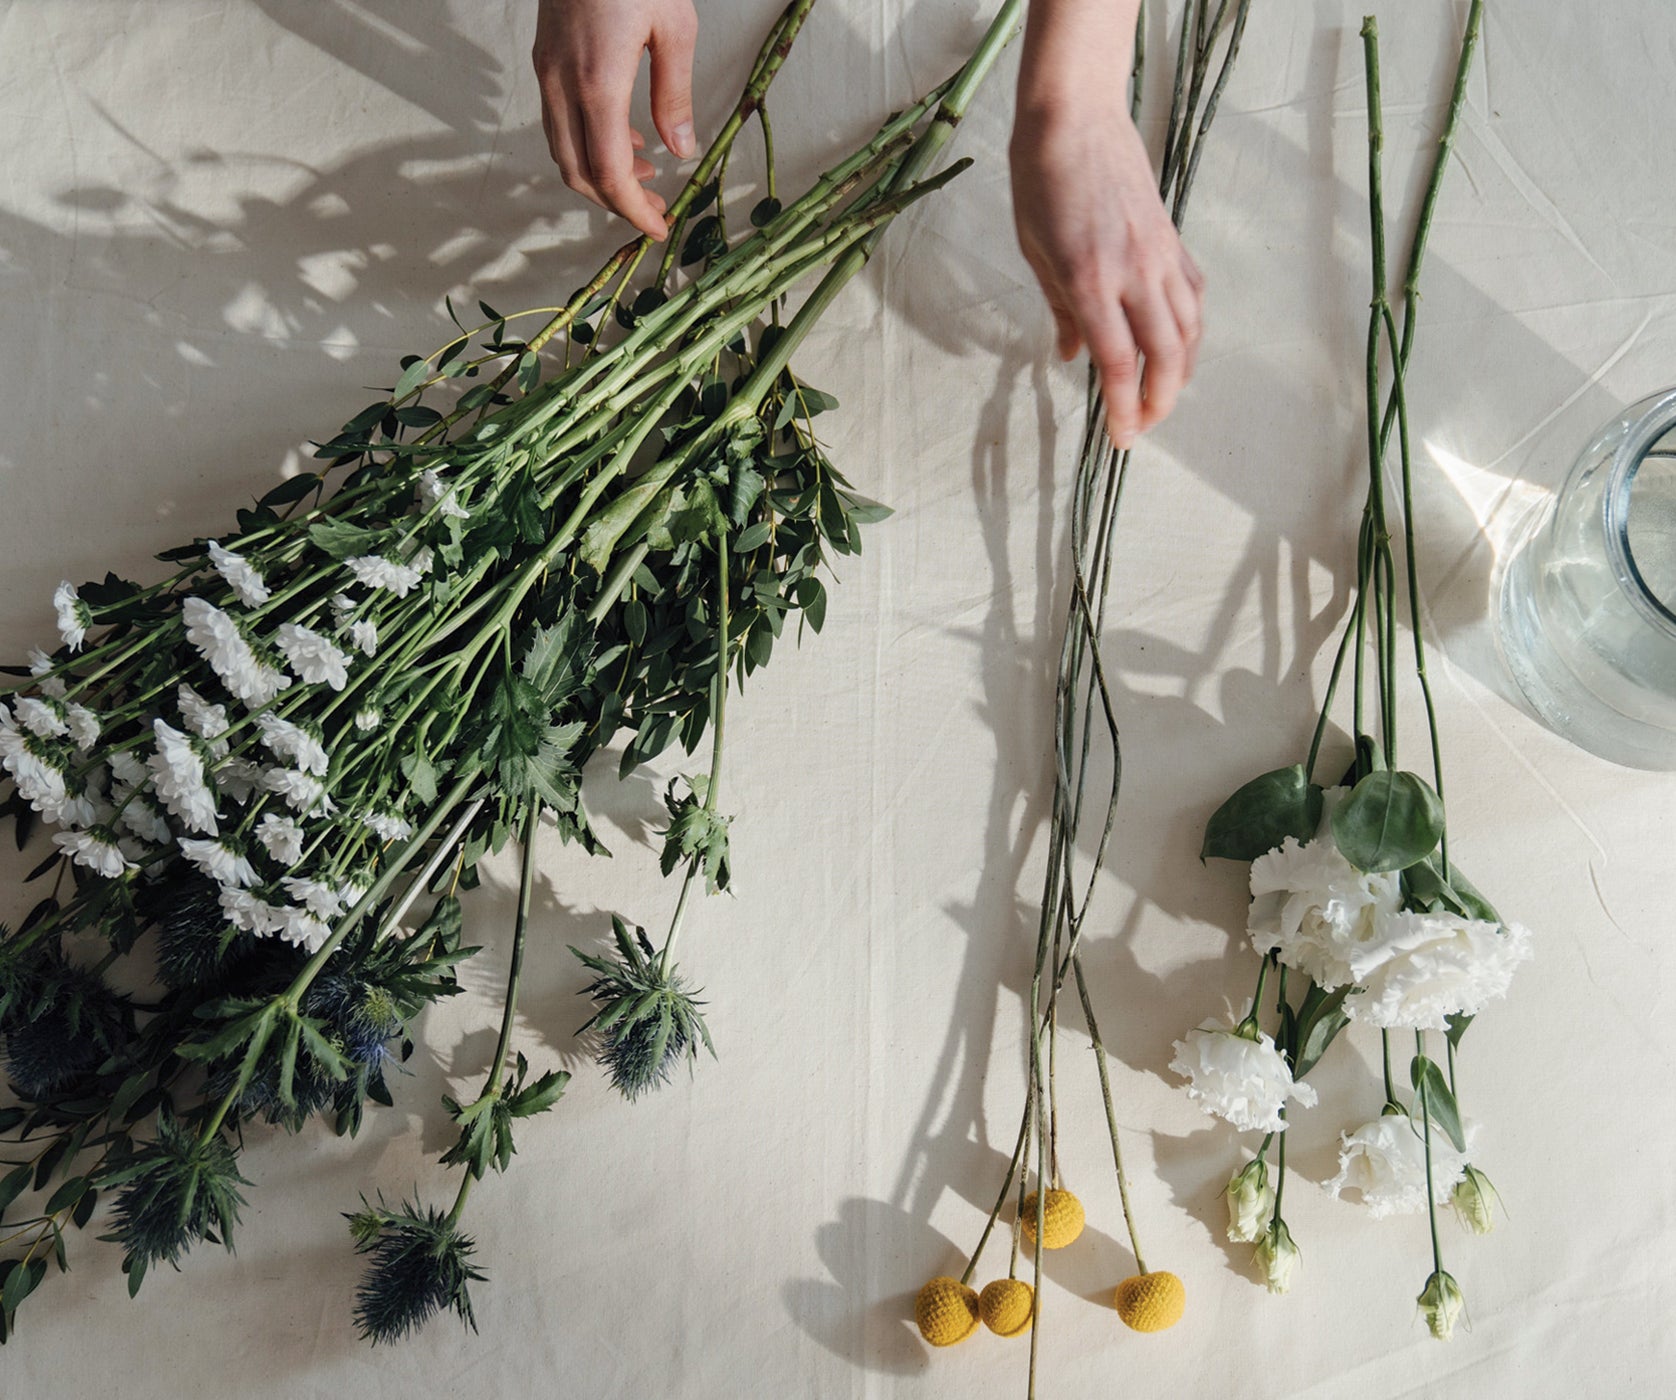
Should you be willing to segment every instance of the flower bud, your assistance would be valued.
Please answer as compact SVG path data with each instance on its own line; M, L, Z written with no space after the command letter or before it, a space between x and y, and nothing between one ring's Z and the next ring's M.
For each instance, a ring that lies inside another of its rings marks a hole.
M1464 1298L1456 1282L1450 1274L1440 1269L1431 1274L1423 1291L1417 1300L1433 1337L1439 1340L1449 1340L1456 1322L1464 1307Z
M1270 1293L1281 1294L1290 1290L1292 1275L1301 1256L1284 1221L1276 1220L1258 1242L1254 1257L1264 1276L1265 1283Z
M1476 1235L1488 1234L1494 1226L1494 1205L1498 1197L1494 1187L1487 1177L1475 1167L1467 1165L1464 1174L1452 1192L1451 1202L1461 1222Z
M1275 1195L1270 1183L1266 1160L1257 1156L1229 1181L1225 1191L1229 1214L1228 1237L1232 1243L1256 1243L1265 1231L1275 1203Z

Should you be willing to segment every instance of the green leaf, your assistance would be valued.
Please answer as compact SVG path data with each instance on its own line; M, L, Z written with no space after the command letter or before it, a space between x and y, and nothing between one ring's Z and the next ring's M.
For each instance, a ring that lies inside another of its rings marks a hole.
M407 365L392 392L392 400L399 401L411 394L431 373L428 361L423 359L416 359Z
M1445 828L1442 802L1425 782L1412 772L1380 769L1366 775L1332 812L1331 831L1339 850L1356 868L1370 873L1401 870L1420 862L1436 848Z
M624 606L624 621L625 629L633 644L638 647L644 642L648 626L648 613L644 604L637 598L630 598Z
M437 777L438 772L428 756L422 752L416 751L404 757L400 763L400 769L410 783L414 796L427 808L436 802L438 797Z
M311 540L321 551L337 559L341 559L378 552L380 533L336 521L323 521L310 526L308 533Z
M747 554L759 547L769 539L772 529L771 522L765 520L756 522L741 532L734 541L733 548L736 553Z
M16 1168L0 1180L0 1212L4 1211L27 1187L33 1172L33 1164L29 1163Z
M257 504L264 506L274 507L301 499L309 494L320 485L321 479L317 474L304 472L282 481L262 496Z
M1458 1107L1443 1073L1437 1064L1425 1056L1416 1055L1411 1064L1411 1082L1416 1090L1417 1102L1423 1104L1426 1112L1447 1134L1457 1150L1463 1153L1468 1151Z
M25 1264L21 1264L9 1274L0 1293L0 1308L10 1314L38 1286L47 1271L47 1261L43 1258L36 1258Z
M707 215L693 223L684 242L680 256L680 265L686 266L725 250L725 243L721 235L719 219L713 215Z
M1350 1020L1342 1005L1354 987L1347 985L1327 993L1312 983L1296 1015L1295 1045L1292 1051L1294 1080L1301 1079L1319 1062L1332 1042Z
M569 1072L549 1071L517 1093L511 1101L509 1106L513 1117L527 1117L547 1110L561 1097L570 1077Z
M1322 788L1310 782L1302 764L1295 764L1263 774L1245 783L1230 796L1208 820L1200 860L1213 857L1250 861L1280 846L1288 835L1304 844L1313 838L1319 826L1322 807Z
M781 200L773 197L765 197L754 206L750 214L750 221L753 226L760 229L765 227L778 216L782 208Z
M798 582L795 588L795 598L808 620L810 627L818 634L823 626L826 611L827 595L821 580L811 577L806 577Z
M61 1184L48 1200L42 1213L49 1216L54 1215L76 1203L89 1185L89 1177L79 1176L67 1180Z
M527 351L519 358L517 370L517 381L520 388L525 394L532 392L540 381L540 368L539 355L534 351Z

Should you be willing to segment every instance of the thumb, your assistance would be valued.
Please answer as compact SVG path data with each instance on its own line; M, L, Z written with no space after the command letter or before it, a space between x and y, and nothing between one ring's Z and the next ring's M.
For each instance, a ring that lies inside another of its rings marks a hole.
M688 4L673 7L674 13L661 18L649 38L648 46L651 57L651 103L653 119L667 149L684 160L696 154L692 98L692 70L697 28L696 11Z

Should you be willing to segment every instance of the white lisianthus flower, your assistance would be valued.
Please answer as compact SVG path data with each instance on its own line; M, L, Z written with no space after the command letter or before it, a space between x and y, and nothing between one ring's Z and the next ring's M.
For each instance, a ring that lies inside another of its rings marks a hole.
M269 768L263 772L262 783L265 789L280 796L293 811L307 814L318 808L323 815L329 815L334 809L322 783L313 776L295 769L283 768Z
M1446 1029L1450 1015L1476 1015L1489 1001L1505 996L1517 966L1532 956L1530 930L1519 924L1503 926L1450 914L1399 912L1380 920L1387 956L1364 981L1365 989L1346 999L1345 1010L1354 1018L1384 1028Z
M427 508L438 508L442 517L468 518L469 512L458 503L453 488L445 485L435 469L426 469L419 476L419 488L422 501Z
M1282 963L1308 976L1326 991L1360 981L1377 966L1384 947L1377 926L1380 916L1398 912L1401 900L1400 874L1394 872L1371 874L1359 871L1336 849L1324 818L1321 832L1305 845L1290 837L1252 863L1250 878L1252 900L1248 915L1248 930L1254 947L1261 953L1276 951Z
M66 719L71 740L78 752L88 753L98 741L101 731L101 725L98 717L90 708L71 702L65 705Z
M177 689L177 704L187 729L203 739L214 739L226 732L229 726L228 718L225 706L210 703L188 684L182 683Z
M282 670L258 659L231 617L200 598L188 597L181 603L187 638L234 696L253 707L265 706L292 683L292 678Z
M207 543L212 565L244 604L254 607L266 603L272 595L261 573L238 553L224 548L216 541L212 540Z
M157 718L152 722L158 750L146 760L154 791L166 810L188 830L214 836L219 835L218 816L213 793L206 784L202 759L186 735Z
M1169 1067L1189 1080L1187 1092L1205 1112L1224 1118L1240 1130L1283 1131L1287 1125L1281 1111L1289 1098L1308 1108L1318 1101L1312 1086L1294 1082L1285 1058L1268 1035L1253 1030L1254 1039L1238 1032L1235 1026L1207 1021L1174 1044L1175 1056Z
M92 615L89 606L80 599L76 587L66 580L58 585L53 598L57 624L63 642L72 652L80 651L87 631L92 625Z
M230 848L220 840L179 838L178 845L185 858L202 873L220 885L247 888L257 883L257 874L245 854Z
M293 818L275 813L268 813L263 816L256 829L257 839L274 860L286 866L293 866L301 859L304 833L302 828Z
M383 720L382 710L374 705L360 710L355 714L353 722L357 731L364 733L373 732L379 728Z
M90 869L107 878L116 878L136 867L117 845L116 834L107 827L95 826L88 830L61 830L53 833L53 842L63 852L71 856L74 863Z
M1275 1194L1270 1182L1266 1160L1256 1156L1228 1182L1225 1192L1229 1213L1228 1240L1237 1243L1257 1243L1268 1229L1275 1204Z
M304 771L323 778L329 769L329 756L321 743L307 730L301 726L265 712L257 715L257 723L262 732L262 744L279 757L292 759Z
M404 597L419 585L431 566L431 551L423 548L415 554L409 563L403 564L379 555L351 557L344 562L359 583L372 588L386 590L398 597Z
M1387 1114L1342 1137L1338 1174L1325 1185L1328 1193L1338 1198L1346 1189L1355 1189L1374 1217L1422 1212L1427 1204L1426 1146L1423 1126L1402 1113ZM1431 1139L1433 1198L1438 1205L1448 1204L1456 1184L1465 1173L1468 1155L1456 1152L1448 1137L1434 1122ZM1469 1121L1462 1124L1470 1152L1477 1134L1477 1125Z
M1433 1337L1443 1341L1450 1340L1455 1325L1464 1309L1464 1297L1457 1283L1447 1271L1437 1270L1430 1275L1421 1295L1416 1299Z
M412 835L414 829L410 823L393 813L374 811L361 814L360 819L364 825L386 842L405 840Z
M324 636L298 624L286 623L277 628L274 639L275 644L296 672L307 683L325 683L338 692L347 685L349 657Z
M334 919L343 913L342 898L334 887L316 879L289 875L282 878L280 882L293 901L299 903L311 913L323 919Z
M1284 1221L1279 1219L1269 1226L1258 1241L1254 1259L1263 1276L1264 1283L1271 1294L1282 1294L1288 1292L1301 1255Z
M120 800L121 804L116 821L149 845L156 847L167 846L173 842L173 835L162 815L145 796L124 794Z
M41 739L66 736L71 730L62 712L64 708L60 702L31 697L21 697L14 700L15 722Z

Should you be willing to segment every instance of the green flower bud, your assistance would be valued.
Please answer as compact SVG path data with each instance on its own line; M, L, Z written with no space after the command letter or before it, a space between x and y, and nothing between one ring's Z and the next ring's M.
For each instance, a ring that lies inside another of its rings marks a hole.
M1225 1190L1229 1214L1228 1237L1232 1243L1256 1243L1266 1231L1275 1201L1275 1195L1270 1183L1266 1160L1257 1156L1231 1179Z
M1431 1274L1423 1291L1417 1300L1433 1337L1444 1342L1451 1338L1455 1324L1464 1308L1464 1298L1456 1282L1450 1274L1438 1269Z
M1280 1294L1290 1290L1292 1275L1301 1256L1284 1221L1278 1219L1269 1228L1258 1243L1254 1257L1263 1274L1266 1286L1271 1293Z
M1485 1175L1469 1164L1462 1179L1455 1187L1450 1200L1461 1222L1476 1235L1488 1234L1494 1226L1494 1204L1499 1198L1494 1186Z

